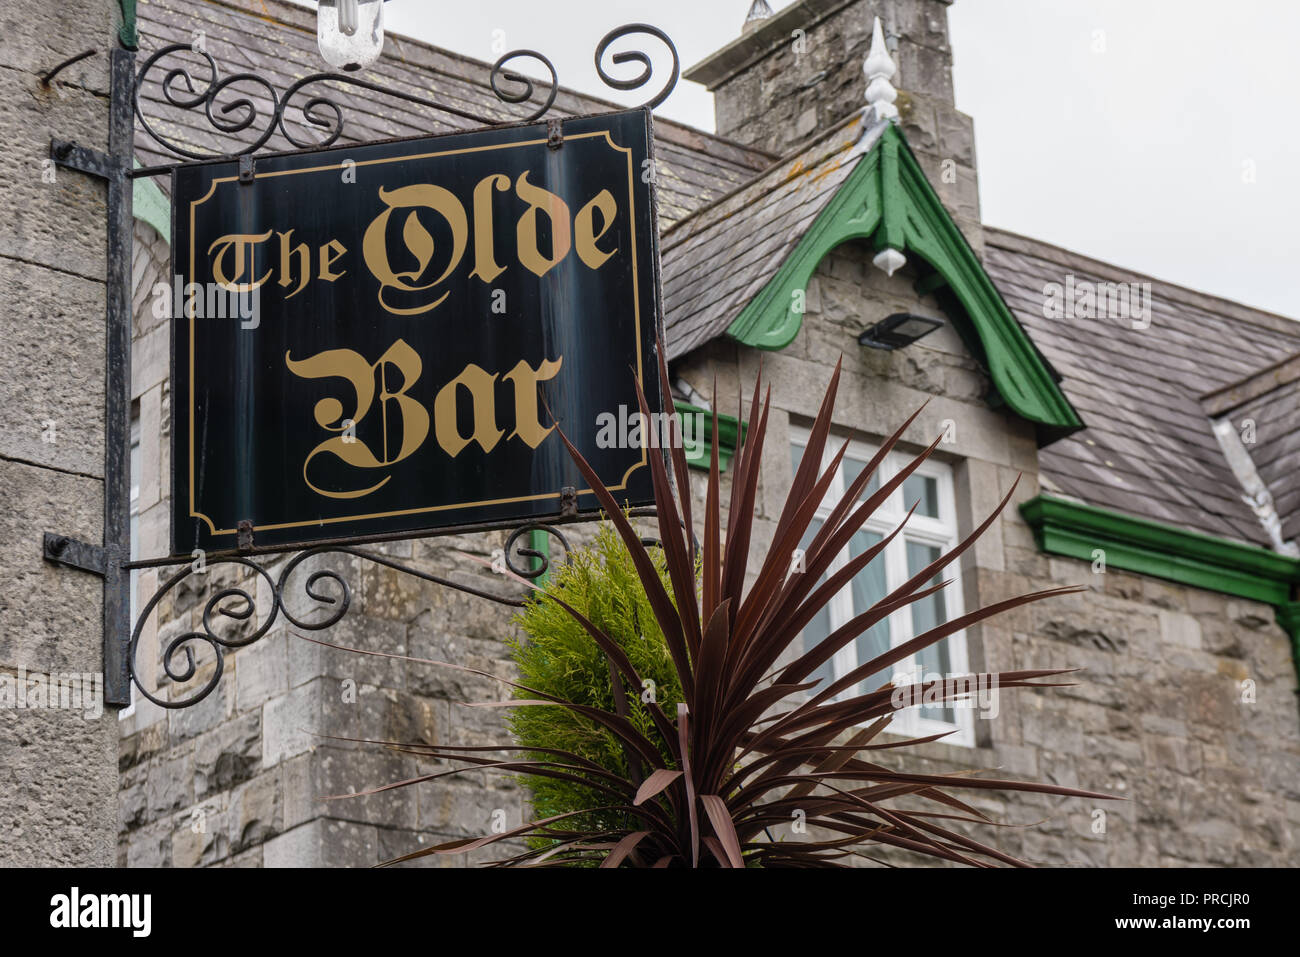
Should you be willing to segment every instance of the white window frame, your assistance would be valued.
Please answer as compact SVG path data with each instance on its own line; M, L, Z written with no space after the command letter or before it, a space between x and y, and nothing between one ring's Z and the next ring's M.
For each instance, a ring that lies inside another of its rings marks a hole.
M931 457L912 474L936 479L940 519L914 513L904 529L872 563L885 560L887 594L909 579L905 542L937 546L944 555L959 542L953 473L950 466ZM957 721L950 723L922 716L920 707L910 707L897 713L888 731L918 737L952 731L942 742L974 748L973 702L948 702ZM909 507L903 500L902 483L860 528L888 537L902 522ZM948 621L964 615L963 586L959 560L941 569L940 578L952 581L942 592ZM915 638L911 604L887 617L891 649ZM831 632L847 623L854 615L851 583L847 583L832 599L828 606ZM946 637L951 675L970 674L965 629ZM842 463L814 517L824 521L845 493L846 484ZM892 450L876 470L881 488L915 457ZM831 662L836 680L858 666L856 640L838 651ZM851 440L846 454L856 460L868 463L879 449L869 443ZM892 677L913 677L920 667L914 655L894 664ZM809 429L791 426L790 443L807 451ZM820 471L829 467L843 440L826 442ZM834 559L827 573L828 577L845 566L849 559L848 545Z

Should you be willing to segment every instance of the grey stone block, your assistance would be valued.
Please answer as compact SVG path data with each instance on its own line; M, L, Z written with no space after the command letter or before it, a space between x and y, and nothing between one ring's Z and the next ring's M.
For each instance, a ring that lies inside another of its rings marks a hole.
M224 722L196 739L193 754L193 771L196 794L202 797L217 792L227 791L253 777L262 767L261 713L259 712Z
M79 711L2 709L0 713L0 764L6 769L6 785L0 797L0 866L112 866L116 858L114 835L118 818L118 779L116 761L116 717L111 711L87 721Z
M102 580L95 576L44 561L41 541L45 531L52 531L95 544L102 540L102 485L97 479L52 472L26 464L0 459L0 580L6 583L5 601L0 602L0 664L11 669L21 665L33 672L96 672L102 670Z
M102 283L0 256L0 292L8 305L0 316L0 336L6 344L6 365L0 381L0 455L88 476L103 476L104 287Z
M103 150L107 144L107 111L104 99L73 87L61 87L57 92L40 86L38 76L0 68L0 133L4 138L8 160L0 170L0 188L6 197L6 218L0 229L0 256L101 282L105 275L106 186L102 180L71 169L52 165L50 143L55 138ZM94 316L103 324L103 308ZM45 68L52 66L61 58L51 60Z
M229 809L227 813L228 840L231 853L238 853L266 842L284 829L284 817L281 775L274 770L261 775L231 792Z
M318 818L274 838L263 845L263 858L265 867L362 867L380 863L378 829L372 826L322 818Z
M322 697L325 692L323 681L316 680L269 701L262 708L262 722L263 766L269 768L286 759L311 750L317 743L315 737L321 727Z

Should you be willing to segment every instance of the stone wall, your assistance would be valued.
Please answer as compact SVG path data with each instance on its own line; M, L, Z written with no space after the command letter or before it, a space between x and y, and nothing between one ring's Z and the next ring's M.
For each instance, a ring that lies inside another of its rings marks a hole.
M1035 442L1028 424L985 403L988 383L950 326L901 351L886 353L860 349L854 340L863 326L897 310L939 315L937 303L916 298L904 269L891 280L870 265L871 251L852 243L828 256L811 285L803 328L789 348L760 356L774 399L758 508L757 553L768 545L790 480L788 426L812 422L835 361L845 362L835 420L838 434L878 442L929 398L931 402L905 437L910 452L920 451L942 432L944 419L955 423L955 442L941 444L937 456L953 465L961 536L971 532L1021 476L1013 501L961 564L966 609L1060 585L1082 585L1087 592L1026 606L968 631L969 662L974 670L1080 668L1072 688L1003 691L995 720L976 720L976 747L933 743L879 759L887 765L927 771L997 770L997 776L1099 791L1125 800L1106 803L1029 794L971 798L971 803L1003 823L1034 827L976 828L971 834L1014 855L1045 864L1111 866L1217 865L1294 867L1300 860L1300 722L1289 641L1266 606L1118 571L1094 574L1091 564L1043 555L1015 506L1040 492ZM707 393L716 374L720 395L750 394L760 355L743 347L718 342L687 360L681 371L688 382Z
M45 5L6 0L0 4L0 137L6 145L0 178L6 213L0 228L0 294L5 302L0 328L5 354L0 376L0 531L0 682L7 690L0 713L0 760L8 781L0 797L0 865L105 865L113 862L117 790L115 717L113 711L17 707L18 675L102 674L102 583L99 577L45 563L42 557L42 534L49 530L99 544L103 530L103 461L106 190L102 181L48 164L52 136L104 150L108 147L108 58L102 52L67 69L48 87L39 78L61 62L91 47L103 51L116 40L115 5L111 0L77 0Z
M427 666L322 647L302 635L349 647L463 664L508 677L513 673L504 643L513 610L346 555L308 561L289 578L288 608L304 624L318 621L332 610L306 596L305 582L316 569L336 569L352 591L350 609L339 625L322 633L289 626L282 617L256 643L226 651L222 679L209 696L191 708L165 709L141 697L121 723L122 800L119 863L132 866L279 866L376 864L443 840L487 833L498 809L511 827L523 821L522 791L511 777L478 772L361 798L330 801L324 799L446 770L448 765L386 750L380 742L476 745L503 741L503 712L461 706L506 696L505 686ZM148 226L137 224L135 393L143 439L139 537L141 555L162 555L168 552L170 410L167 321L154 315L152 290L169 272L167 243ZM244 621L213 615L218 635L246 640L266 621L273 606L269 582L237 564L212 564L204 575L191 575L168 594L143 630L139 662L147 687L163 701L191 695L213 671L214 659L207 645L193 644L200 664L195 679L182 685L168 679L161 657L171 639L201 627L202 610L210 598L225 588L244 588L255 600L256 612ZM498 534L390 544L369 549L431 573L517 597L521 590L465 557L466 552L490 561L505 536ZM138 587L142 605L172 573L142 572ZM283 559L267 566L278 579ZM221 604L240 610L238 598Z

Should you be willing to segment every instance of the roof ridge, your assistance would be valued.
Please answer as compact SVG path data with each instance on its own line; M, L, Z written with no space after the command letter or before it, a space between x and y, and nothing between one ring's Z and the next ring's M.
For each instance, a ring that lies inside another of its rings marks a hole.
M1220 416L1247 403L1300 380L1300 351L1267 366L1236 381L1202 394L1200 400L1209 416Z
M1191 288L1072 250L1054 243L996 227L984 225L987 244L1021 254L1050 250L1077 261L1098 267L1097 271L1113 273L1128 280L1148 281L1160 288L1167 298L1198 306L1231 319L1270 329L1300 341L1300 317L1292 317L1247 305L1231 299Z
M788 151L770 165L717 199L700 207L681 219L675 222L661 233L661 247L664 251L677 243L668 241L670 237L678 241L685 241L686 235L679 238L672 235L682 226L715 209L775 172L788 163L808 153L817 145L839 131L864 117L864 111L858 110L825 130L820 134L805 141L798 147ZM855 143L847 142L819 157L813 165L819 165L837 153L850 149ZM869 135L875 127L866 125L861 133L863 137Z

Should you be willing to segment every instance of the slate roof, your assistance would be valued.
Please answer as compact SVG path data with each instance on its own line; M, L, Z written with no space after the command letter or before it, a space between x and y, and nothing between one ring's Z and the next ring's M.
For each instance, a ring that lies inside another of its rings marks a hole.
M1272 494L1287 538L1300 538L1300 323L1158 281L1012 233L986 228L986 269L1036 345L1062 376L1061 386L1088 428L1040 450L1043 487L1098 506L1267 547L1268 537L1249 507L1211 429L1211 417L1256 418L1258 443L1249 451ZM670 356L687 354L724 331L779 266L852 169L862 122L856 115L784 159L669 121L655 119L666 329ZM322 68L315 42L314 11L279 0L144 0L140 5L141 60L166 43L190 43L197 28L225 74L247 71L265 76L278 91ZM390 33L382 60L366 77L415 94L429 95L473 113L509 121L528 111L498 103L486 86L490 65ZM1090 282L1151 282L1151 328L1137 331L1128 320L1044 318L1044 287L1071 275ZM459 130L476 124L351 87L342 99L349 104L343 142ZM150 82L144 92L147 113L162 131L192 145L227 150L198 111L181 112L162 103L158 85ZM617 109L611 102L561 89L551 115L572 115ZM177 161L140 131L136 143L141 164ZM220 102L249 97L265 117L270 101L255 85L243 84ZM305 137L313 134L295 109L288 122ZM293 149L277 132L266 149Z
M1044 484L1085 502L1215 535L1268 546L1268 537L1248 505L1215 437L1201 395L1231 386L1300 351L1300 322L1171 285L1008 232L986 228L986 268L1014 313L1063 379L1060 385L1088 425L1085 430L1045 447L1039 454ZM1044 316L1044 286L1065 281L1067 274L1088 282L1151 282L1151 327L1141 331L1128 319L1049 319ZM1294 453L1300 413L1293 404L1289 413L1280 401L1269 408L1267 420L1287 437L1279 440L1277 461L1284 467ZM1283 494L1295 479L1280 472L1270 483L1274 498L1295 503L1284 517L1294 531L1300 513L1294 494Z
M1208 415L1216 419L1228 417L1240 432L1248 420L1253 423L1253 443L1246 447L1260 476L1272 495L1275 508L1282 520L1282 539L1300 541L1300 354L1296 354L1252 376L1202 397L1202 405Z
M204 44L225 76L246 71L265 77L279 94L299 79L326 69L317 50L314 10L279 0L142 0L139 7L140 65L154 52L169 43L192 43L195 30L204 31ZM775 156L657 117L655 123L660 222L667 225L733 190L772 164ZM528 109L499 102L487 87L491 64L448 52L399 35L388 34L383 58L363 78L415 95L429 97L467 112L505 123L527 115ZM292 101L299 105L315 94L335 89L346 106L343 143L475 128L473 120L440 113L357 87L320 85L310 87ZM206 74L198 57L187 53L165 58L151 73L141 96L148 119L164 134L196 149L230 151L230 138L216 137L201 110L182 111L165 103L159 81L171 66L190 62L199 91ZM622 109L618 104L562 88L549 116L577 115ZM264 87L245 81L226 91L218 105L245 98L253 101L264 119L272 104ZM176 162L178 158L162 148L137 125L136 150L142 166ZM287 123L301 139L318 141L321 134L290 108ZM278 131L265 146L266 151L296 149ZM239 135L246 144L267 127L260 123ZM522 69L530 70L530 61L519 61ZM156 180L165 189L166 177Z
M739 313L770 279L855 167L856 161L884 127L865 131L860 113L815 139L799 153L784 159L737 191L662 231L661 252L666 337L670 359L680 356L723 334ZM866 132L866 142L855 148Z

